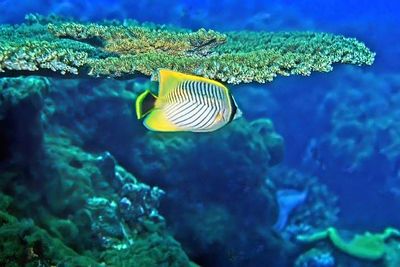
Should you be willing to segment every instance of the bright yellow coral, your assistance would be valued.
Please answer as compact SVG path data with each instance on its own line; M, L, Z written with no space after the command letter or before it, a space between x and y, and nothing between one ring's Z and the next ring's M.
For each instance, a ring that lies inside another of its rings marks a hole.
M385 255L386 251L386 240L390 238L400 238L400 231L393 228L389 228L385 229L383 233L371 233L367 232L361 235L356 235L349 241L345 241L340 235L336 229L331 227L327 229L327 230L315 233L315 234L307 236L305 235L301 235L297 237L298 240L304 242L317 242L323 240L328 240L339 250L351 256L367 260L379 260Z

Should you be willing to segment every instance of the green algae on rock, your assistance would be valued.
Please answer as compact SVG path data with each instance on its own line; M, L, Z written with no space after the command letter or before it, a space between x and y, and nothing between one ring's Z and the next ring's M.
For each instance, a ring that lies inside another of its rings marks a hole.
M381 233L373 233L367 232L361 235L355 235L355 237L349 241L343 239L338 232L338 230L330 226L327 230L316 233L308 236L306 235L300 235L296 238L300 241L305 242L317 242L323 240L329 240L333 245L337 249L351 256L362 259L369 260L378 260L385 256L386 250L386 241L391 238L400 238L400 231L396 229L392 228L387 228Z
M39 18L28 16L28 24L0 27L0 71L3 76L19 74L40 74L44 75L65 74L95 77L99 76L127 78L137 75L152 75L157 68L167 68L182 72L190 73L234 84L253 82L263 83L272 81L277 75L309 75L314 71L330 72L334 63L369 65L373 63L375 54L362 43L353 38L346 38L342 36L324 33L302 32L228 32L224 33L211 30L200 29L196 31L165 27L161 25L108 23L89 23L63 22L62 20Z

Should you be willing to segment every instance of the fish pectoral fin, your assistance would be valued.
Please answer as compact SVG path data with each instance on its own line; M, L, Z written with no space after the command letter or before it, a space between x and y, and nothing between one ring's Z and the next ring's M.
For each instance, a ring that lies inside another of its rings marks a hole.
M152 131L173 132L182 130L171 122L169 120L165 115L165 114L162 109L158 109L151 111L151 112L145 119L143 123L145 127Z

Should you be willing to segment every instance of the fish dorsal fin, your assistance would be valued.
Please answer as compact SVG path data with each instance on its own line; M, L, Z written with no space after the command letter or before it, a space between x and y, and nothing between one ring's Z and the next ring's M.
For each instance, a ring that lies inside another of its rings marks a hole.
M224 90L225 94L229 94L229 90L222 84L216 81L206 78L198 76L182 73L167 69L158 69L159 85L159 97L165 96L173 90L177 89L179 84L185 81L192 81L210 83L219 87Z

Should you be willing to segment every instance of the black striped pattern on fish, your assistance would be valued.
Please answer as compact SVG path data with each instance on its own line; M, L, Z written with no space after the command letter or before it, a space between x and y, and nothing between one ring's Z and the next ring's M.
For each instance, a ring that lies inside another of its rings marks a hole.
M224 114L223 118L230 118L230 107L229 98L223 89L211 83L196 81L185 81L178 84L177 88L166 95L164 100L165 102L164 111L166 116L170 122L179 127L189 130L206 130L213 127L218 114ZM228 121L223 121L224 125Z

